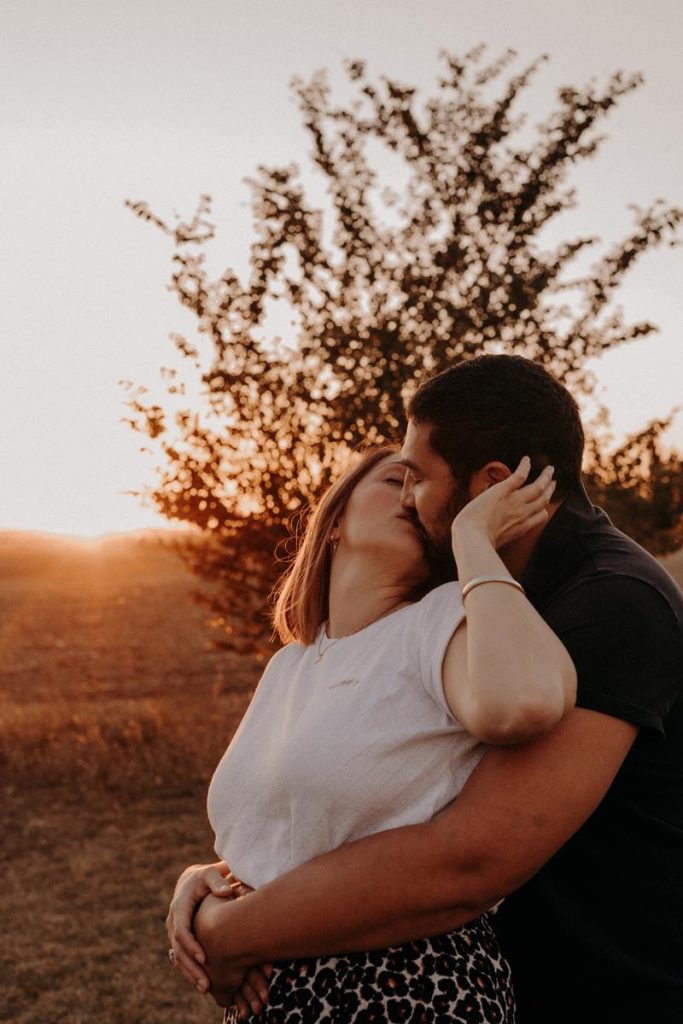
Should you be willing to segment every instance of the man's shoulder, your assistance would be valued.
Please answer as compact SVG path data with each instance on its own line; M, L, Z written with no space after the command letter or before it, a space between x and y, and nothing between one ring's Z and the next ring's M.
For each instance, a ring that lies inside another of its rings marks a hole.
M564 644L575 666L577 674L577 706L619 718L663 736L667 735L671 722L671 709L680 698L683 673L683 602L666 594L658 578L654 580L615 571L598 570L583 576L557 595L542 614Z
M667 605L681 630L683 630L683 593L671 575L661 563L634 540L607 521L597 524L595 529L582 531L580 541L585 554L580 571L569 576L556 592L554 605L578 599L595 606L595 611L607 614L614 610L614 604L623 611L629 609L655 612Z
M557 590L547 605L544 614L550 620L564 618L578 612L582 620L593 619L595 624L613 622L621 626L650 624L657 619L683 641L683 597L675 582L666 572L646 574L623 567L616 569L602 566L569 580Z

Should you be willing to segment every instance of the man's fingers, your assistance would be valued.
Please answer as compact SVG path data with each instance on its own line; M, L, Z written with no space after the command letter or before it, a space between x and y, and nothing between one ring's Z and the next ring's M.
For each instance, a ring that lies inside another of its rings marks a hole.
M264 1008L264 1003L261 999L258 993L246 978L240 988L239 992L249 1005L251 1012L257 1015L261 1013Z
M269 983L266 973L271 976L273 968L271 964L264 964L261 968L253 967L249 970L235 998L235 1002L240 1012L240 1019L245 1020L252 1014L260 1014L267 1004Z
M234 1003L238 1010L240 1020L245 1021L248 1019L251 1014L251 1010L246 1000L238 993L234 998Z
M260 999L265 1004L268 998L269 982L263 970L258 967L252 967L248 972L245 979L256 992Z

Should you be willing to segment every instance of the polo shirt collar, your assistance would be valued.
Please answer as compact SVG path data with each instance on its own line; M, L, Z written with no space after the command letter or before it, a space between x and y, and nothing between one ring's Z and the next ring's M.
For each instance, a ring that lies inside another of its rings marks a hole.
M599 523L609 524L610 520L604 512L593 505L583 485L579 484L568 496L558 509L541 535L521 581L530 600L534 603L541 601L561 585L576 574L586 555L586 548L582 540L582 533Z

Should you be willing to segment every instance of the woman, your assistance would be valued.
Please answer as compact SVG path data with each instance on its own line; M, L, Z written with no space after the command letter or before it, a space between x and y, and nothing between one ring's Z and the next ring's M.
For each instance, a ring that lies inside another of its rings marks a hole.
M489 743L520 742L554 726L573 704L576 682L573 666L563 646L526 600L495 549L543 523L554 487L550 467L533 484L524 487L530 464L524 459L514 474L467 505L454 520L453 547L461 582L434 587L435 578L421 531L401 502L405 470L393 449L370 451L327 492L310 520L301 548L280 591L274 622L285 645L269 663L250 706L211 782L207 804L218 851L235 877L253 889L317 855L374 832L429 820L457 795ZM432 1020L511 1022L515 1016L509 975L486 915L461 928L390 949L279 963L273 969L264 1022ZM168 926L177 965L190 980L202 979L197 946L176 926L172 903ZM199 901L209 889L219 895L216 868L189 868L178 884ZM476 599L463 606L472 590L481 585L496 587L496 621L478 622ZM243 992L256 1012L263 1005L249 985ZM244 1018L248 1009L244 999L236 1000Z

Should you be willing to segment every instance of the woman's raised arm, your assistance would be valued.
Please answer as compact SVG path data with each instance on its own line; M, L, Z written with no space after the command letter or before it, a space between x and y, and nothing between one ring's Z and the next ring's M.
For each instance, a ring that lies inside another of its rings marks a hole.
M454 634L444 658L442 676L445 697L455 717L476 737L490 744L520 743L554 727L576 701L576 670L564 646L515 583L497 548L546 525L554 486L552 466L547 468L534 483L524 486L530 464L525 458L514 473L484 492L464 507L453 523L452 540L459 577L465 592L466 620ZM467 584L488 576L507 578L513 582L484 582L468 591Z

